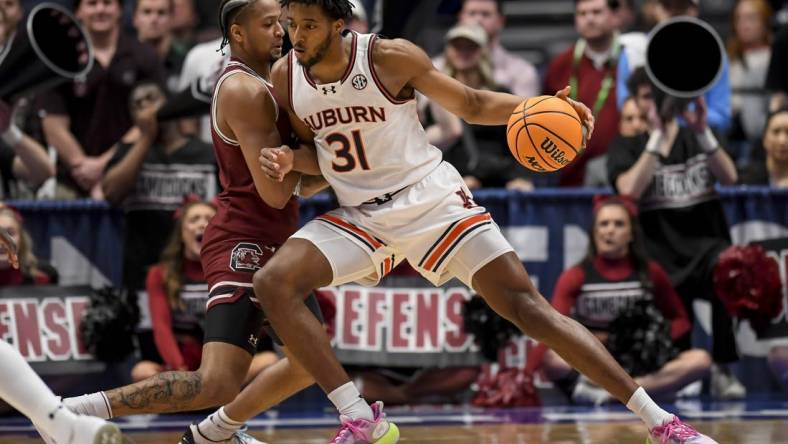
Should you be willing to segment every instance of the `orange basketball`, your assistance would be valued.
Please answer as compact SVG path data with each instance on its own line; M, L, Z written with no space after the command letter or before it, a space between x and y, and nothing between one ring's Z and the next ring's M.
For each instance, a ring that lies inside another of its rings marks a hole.
M527 99L512 112L508 123L507 140L511 153L522 165L531 170L539 172L550 172L558 170L566 166L582 151L583 141L582 124L577 113L569 103L554 96L539 96Z

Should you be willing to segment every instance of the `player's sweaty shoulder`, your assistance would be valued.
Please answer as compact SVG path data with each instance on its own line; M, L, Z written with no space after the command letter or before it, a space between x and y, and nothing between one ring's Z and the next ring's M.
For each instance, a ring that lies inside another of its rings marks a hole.
M258 112L263 109L273 106L273 101L265 86L257 79L249 75L243 74L237 74L228 78L223 82L217 95L219 111L225 113L229 112L233 114L237 111L242 114L249 112Z
M413 43L407 40L406 39L377 39L374 46L372 56L373 62L377 70L385 75L414 77L423 73L432 68L432 64L430 59L422 49Z

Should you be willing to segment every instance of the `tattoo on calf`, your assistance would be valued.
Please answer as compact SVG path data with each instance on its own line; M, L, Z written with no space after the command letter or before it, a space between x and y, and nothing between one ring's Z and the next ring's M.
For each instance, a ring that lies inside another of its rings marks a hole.
M132 410L143 410L148 413L157 413L181 411L189 408L202 389L202 382L201 375L196 372L163 372L139 383L105 392L111 405L119 405Z

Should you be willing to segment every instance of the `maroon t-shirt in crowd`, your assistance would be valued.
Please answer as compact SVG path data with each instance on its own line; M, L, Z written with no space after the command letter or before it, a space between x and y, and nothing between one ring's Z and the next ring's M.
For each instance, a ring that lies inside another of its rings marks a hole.
M129 108L129 97L134 87L143 80L153 81L163 85L164 79L164 70L152 46L140 43L136 38L121 33L118 38L116 51L109 65L105 68L96 60L84 81L68 82L42 94L37 99L37 107L43 113L53 115L67 115L70 119L70 129L87 156L97 156L105 152L118 142L133 124ZM58 180L63 181L74 189L79 189L64 165L60 164L58 168Z
M612 77L612 84L604 104L595 118L594 132L588 143L585 151L572 162L560 171L560 186L582 186L587 162L592 159L607 152L609 144L618 133L619 113L616 104L616 68L609 62L601 69L596 69L591 60L583 54L577 68L578 90L577 99L592 109L603 80L609 72ZM551 61L545 77L545 94L553 94L569 85L573 69L573 59L574 45Z

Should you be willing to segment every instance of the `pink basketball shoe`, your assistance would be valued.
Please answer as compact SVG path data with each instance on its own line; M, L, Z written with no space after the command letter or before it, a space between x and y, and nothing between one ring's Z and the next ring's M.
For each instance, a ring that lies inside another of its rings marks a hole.
M673 420L662 425L653 428L650 432L650 436L646 441L652 444L718 444L716 441L705 435L699 433L692 427L682 422L678 417L674 415Z
M396 425L387 421L383 412L383 402L377 401L370 406L372 410L374 419L370 421L363 419L354 419L344 416L340 416L341 426L334 437L329 444L396 444L399 439L399 431Z

